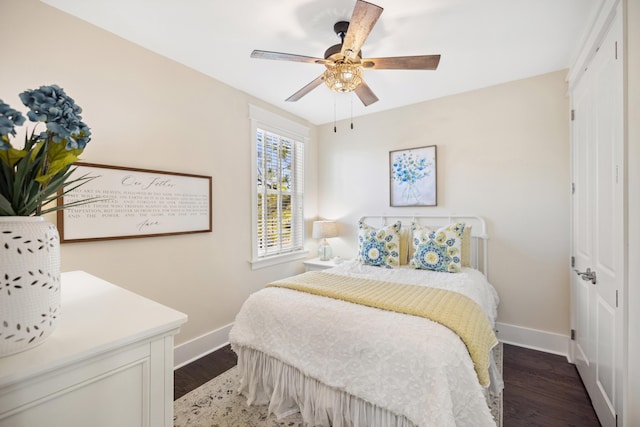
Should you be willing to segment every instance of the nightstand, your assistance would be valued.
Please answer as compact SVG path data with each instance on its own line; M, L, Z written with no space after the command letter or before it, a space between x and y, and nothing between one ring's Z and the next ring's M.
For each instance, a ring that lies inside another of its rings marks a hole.
M315 258L304 261L305 269L307 271L317 271L324 270L330 268L335 267L340 264L335 262L336 258L333 258L327 261L323 261L318 258ZM341 262L345 262L345 260L341 258Z

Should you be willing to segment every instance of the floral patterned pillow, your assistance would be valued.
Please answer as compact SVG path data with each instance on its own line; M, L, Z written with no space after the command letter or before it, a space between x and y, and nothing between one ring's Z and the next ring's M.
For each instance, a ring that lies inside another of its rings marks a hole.
M412 222L413 252L413 256L410 261L410 266L417 269L427 269L442 272L456 273L461 271L461 254L462 238L465 226L463 223L454 223L434 231L421 225Z
M361 263L367 265L379 266L387 268L396 268L399 266L400 246L399 233L401 226L400 220L394 224L377 229L366 224L362 221L359 222L358 243L358 252L356 260Z

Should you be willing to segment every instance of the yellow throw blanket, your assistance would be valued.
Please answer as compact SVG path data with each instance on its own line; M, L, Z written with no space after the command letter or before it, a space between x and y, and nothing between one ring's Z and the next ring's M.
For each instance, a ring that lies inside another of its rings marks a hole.
M270 283L269 286L286 288L382 309L426 318L446 326L458 335L466 345L473 362L480 384L486 388L489 384L489 352L499 342L482 308L471 299L457 292L429 287L396 283L336 275L317 271L312 271Z

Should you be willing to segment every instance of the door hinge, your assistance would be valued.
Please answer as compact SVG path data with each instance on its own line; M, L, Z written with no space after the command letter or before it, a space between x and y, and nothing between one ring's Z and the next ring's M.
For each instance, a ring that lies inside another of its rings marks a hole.
M618 52L617 54L618 50L618 44L616 40L615 45L614 53L614 57L617 61L618 57Z
M574 121L575 119L575 110L573 109L571 109L571 121Z
M571 340L575 340L576 338L576 331L575 329L571 329L570 338Z
M619 297L618 290L616 290L616 308L618 308L619 304Z
M575 267L575 257L573 256L571 256L571 267Z
M575 194L575 183L571 183L571 194Z

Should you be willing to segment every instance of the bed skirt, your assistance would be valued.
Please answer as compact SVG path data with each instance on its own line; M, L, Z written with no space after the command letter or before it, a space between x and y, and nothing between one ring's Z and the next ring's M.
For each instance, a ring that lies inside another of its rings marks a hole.
M238 371L240 382L238 391L247 398L248 405L269 405L269 412L280 418L299 412L306 425L328 427L418 427L404 416L395 414L385 409L343 391L330 387L273 357L251 348L234 345L233 350L238 354ZM487 392L487 402L497 426L502 427L502 392L497 396L491 396ZM502 343L494 348L494 359L502 372Z

